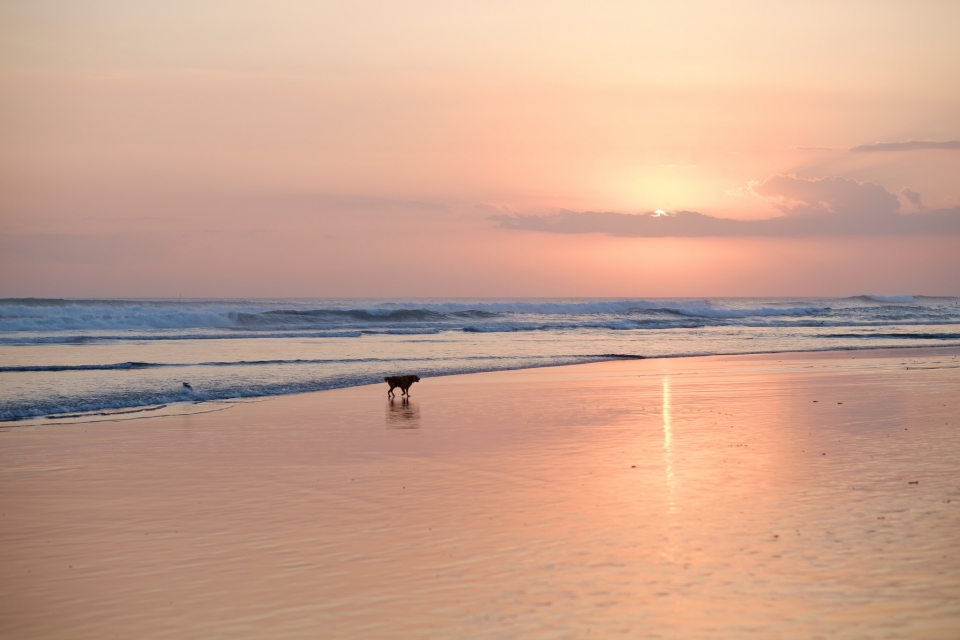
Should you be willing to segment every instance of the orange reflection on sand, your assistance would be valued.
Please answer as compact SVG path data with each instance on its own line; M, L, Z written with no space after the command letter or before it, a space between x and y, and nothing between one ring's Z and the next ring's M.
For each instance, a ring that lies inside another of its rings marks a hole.
M0 451L0 637L214 637L229 629L231 637L576 637L765 638L790 637L959 637L960 513L956 394L960 379L960 351L903 352L656 359L426 379L413 401L383 405L384 386L351 388L245 404L218 413L121 422L4 429Z
M674 513L677 509L674 498L675 488L675 482L673 470L673 454L672 443L673 437L671 419L671 405L670 382L668 377L664 376L662 381L663 385L663 401L662 408L664 439L664 459L668 497L668 513Z

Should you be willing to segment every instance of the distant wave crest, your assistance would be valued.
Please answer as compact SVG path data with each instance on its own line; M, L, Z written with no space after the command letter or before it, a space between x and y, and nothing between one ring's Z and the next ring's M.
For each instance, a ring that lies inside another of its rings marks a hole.
M916 301L912 295L888 295L866 294L855 297L860 299L884 303L912 303Z

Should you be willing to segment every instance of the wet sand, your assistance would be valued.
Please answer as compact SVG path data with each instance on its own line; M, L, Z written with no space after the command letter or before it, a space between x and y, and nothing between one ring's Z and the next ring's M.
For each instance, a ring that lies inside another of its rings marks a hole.
M527 638L531 637L798 638L960 638L960 349L916 349L628 361L427 379L413 387L410 404L386 402L386 384L248 402L210 413L82 424L6 426L0 431L0 634L5 638Z

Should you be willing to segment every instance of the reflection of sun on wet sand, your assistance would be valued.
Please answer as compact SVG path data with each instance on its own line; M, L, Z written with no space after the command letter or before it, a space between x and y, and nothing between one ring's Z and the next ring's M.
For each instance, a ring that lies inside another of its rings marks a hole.
M0 430L0 637L453 637L658 636L674 638L877 637L960 638L960 442L959 437L960 349L914 350L648 360L433 378L414 402L383 405L382 385L278 398L213 413L138 420ZM416 438L395 430L419 425Z
M670 387L669 377L663 376L663 394L662 407L664 438L664 461L666 480L670 506L669 511L673 512L676 508L673 502L674 484L672 454L672 437Z

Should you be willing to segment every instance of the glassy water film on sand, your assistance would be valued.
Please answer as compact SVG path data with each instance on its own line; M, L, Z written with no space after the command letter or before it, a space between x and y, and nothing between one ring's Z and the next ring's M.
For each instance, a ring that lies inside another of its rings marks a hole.
M425 377L463 373L581 363L616 358L784 352L960 344L960 299L916 296L861 296L839 299L691 299L669 300L614 299L406 300L69 300L7 299L0 301L0 421L52 416L61 419L75 415L137 411L181 411L198 402L279 395L373 383L387 375L415 373Z
M640 360L425 379L409 402L387 400L381 385L272 398L211 413L150 419L0 429L0 500L5 508L0 535L0 636L16 638L479 638L954 639L960 636L960 412L960 348Z

